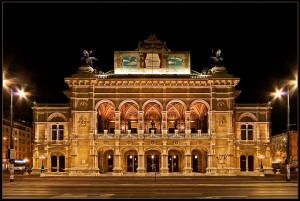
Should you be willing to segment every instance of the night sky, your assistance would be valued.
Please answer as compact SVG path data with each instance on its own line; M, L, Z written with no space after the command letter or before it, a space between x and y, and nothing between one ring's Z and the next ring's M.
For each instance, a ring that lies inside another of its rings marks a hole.
M106 72L113 69L113 63L114 51L131 51L137 49L139 41L143 41L154 33L158 39L166 43L168 48L174 51L191 51L191 69L201 73L203 67L212 67L209 58L212 54L212 49L221 49L224 63L228 73L240 78L240 82L237 86L237 90L241 90L241 95L236 99L236 103L266 103L272 99L270 93L281 86L283 81L289 79L296 79L298 72L298 57L297 8L297 2L291 3L225 3L205 3L200 1L196 3L106 3L102 2L94 3L12 3L8 2L2 4L3 8L3 56L3 69L6 73L6 77L16 77L23 83L32 94L27 101L15 102L15 117L32 122L32 112L31 108L33 101L40 103L69 103L62 90L69 90L63 79L76 73L80 65L80 59L83 55L83 49L92 50L92 55L100 60L93 65ZM286 96L281 101L277 100L273 102L272 117L272 135L286 131L287 115L287 107ZM297 92L290 94L291 115L290 124L297 124L298 106ZM4 91L3 108L4 113L9 113L9 94ZM292 130L298 130L296 126L292 126Z

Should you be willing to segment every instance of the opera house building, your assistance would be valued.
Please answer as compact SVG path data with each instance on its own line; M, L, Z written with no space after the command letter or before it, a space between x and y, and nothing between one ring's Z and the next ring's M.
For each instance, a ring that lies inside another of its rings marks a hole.
M227 72L226 68L223 64L220 49L212 59L213 67L209 68L205 67L199 72L191 70L191 59L189 51L172 51L168 49L166 43L157 39L153 34L145 40L138 43L137 49L130 51L114 51L114 70L106 72L97 72L93 67L94 57L90 57L91 51L85 50L82 58L82 65L69 76L64 79L69 89L63 92L69 98L69 103L58 104L36 103L33 107L33 127L35 135L33 153L33 174L40 174L44 176L62 175L75 176L102 176L107 175L120 176L124 175L143 176L155 173L161 176L170 176L175 175L194 176L209 175L213 176L236 175L258 176L273 173L271 161L270 139L271 131L271 105L258 103L240 104L235 102L241 91L235 89L241 79Z

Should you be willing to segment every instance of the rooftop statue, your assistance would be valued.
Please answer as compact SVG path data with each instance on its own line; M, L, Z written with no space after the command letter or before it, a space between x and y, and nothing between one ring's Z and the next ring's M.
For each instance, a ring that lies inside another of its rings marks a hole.
M221 50L219 50L221 49L217 50L216 55L215 57L211 57L209 58L213 60L212 61L215 67L216 66L223 66L223 57L221 57Z
M98 61L99 60L94 57L90 57L90 54L93 52L91 51L84 50L83 52L84 56L82 58L81 56L81 61L85 61L85 65L88 66L94 67L93 66L93 60L94 60Z

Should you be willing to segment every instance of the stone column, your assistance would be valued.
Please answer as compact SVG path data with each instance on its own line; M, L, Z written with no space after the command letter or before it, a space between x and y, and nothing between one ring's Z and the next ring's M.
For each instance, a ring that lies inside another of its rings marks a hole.
M217 168L215 167L213 167L213 157L215 157L215 153L214 148L215 143L213 139L210 139L209 151L207 155L207 170L206 174L209 175L215 175L217 172Z
M167 111L162 111L162 127L161 125L162 131L162 138L166 138L168 133L167 122Z
M143 138L144 136L144 128L145 130L144 125L144 111L138 111L138 136L139 138Z
M183 175L187 176L191 176L192 175L191 160L190 142L191 141L187 141L186 144L187 145L186 148L183 163L184 161Z
M91 140L91 145L92 147L90 155L91 155L92 159L92 172L91 170L92 175L100 175L99 171L98 162L98 156L96 148L95 140L93 140L92 142Z
M142 140L138 142L139 146L138 147L139 151L138 152L138 163L137 174L135 175L140 176L144 176L146 175L145 170L145 166L144 161L145 161L144 157L143 142Z
M185 114L185 136L186 138L190 138L191 136L190 120L190 113L191 113L190 111L186 111Z
M120 134L120 130L121 132L120 127L120 111L115 111L115 138L119 138Z
M167 145L167 140L163 140L162 143L163 141L163 146L161 156L161 162L160 175L163 176L169 176L168 161Z
M113 176L122 176L123 174L123 169L121 167L121 157L119 143L120 145L119 141L115 141L115 147L113 166L114 164L113 172Z

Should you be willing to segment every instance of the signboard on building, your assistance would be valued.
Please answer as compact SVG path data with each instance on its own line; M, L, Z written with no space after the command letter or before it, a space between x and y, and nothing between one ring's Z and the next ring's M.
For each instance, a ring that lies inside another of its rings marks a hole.
M190 52L186 51L182 52L174 52L160 53L132 51L115 51L114 56L114 74L191 74L190 61Z
M160 59L158 54L156 53L147 53L146 56L145 62L146 68L160 68Z

